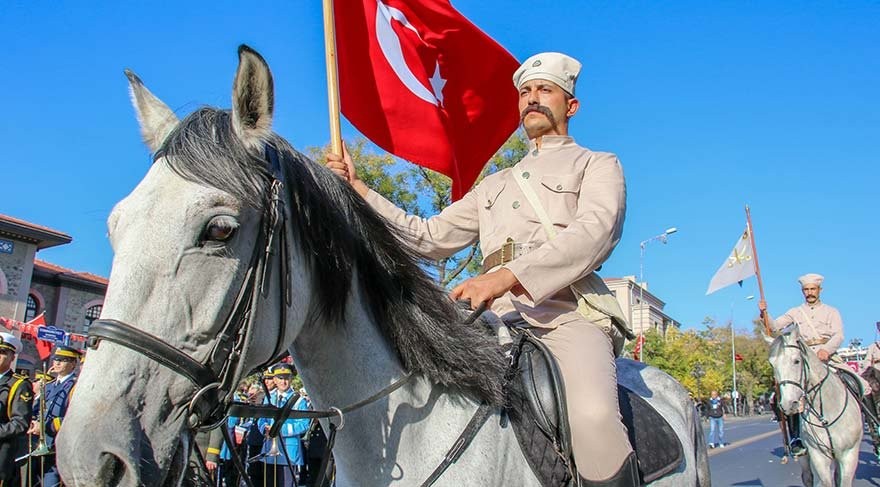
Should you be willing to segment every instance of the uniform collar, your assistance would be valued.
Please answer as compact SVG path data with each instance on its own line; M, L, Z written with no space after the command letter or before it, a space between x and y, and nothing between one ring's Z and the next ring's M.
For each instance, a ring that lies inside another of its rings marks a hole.
M531 154L536 155L538 151L542 152L548 150L563 148L564 147L575 144L574 139L570 136L547 135L542 137L541 147L539 150L536 143L536 139L529 139L529 149Z
M71 373L62 377L58 377L56 381L59 385L67 381L67 380L75 375L75 373Z

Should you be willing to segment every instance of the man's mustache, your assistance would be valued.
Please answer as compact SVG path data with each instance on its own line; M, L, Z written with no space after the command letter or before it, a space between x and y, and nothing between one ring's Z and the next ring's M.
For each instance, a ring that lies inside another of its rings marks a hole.
M547 117L553 126L557 124L554 116L552 112L548 107L536 104L527 106L521 113L521 122L529 113L536 112L541 113Z

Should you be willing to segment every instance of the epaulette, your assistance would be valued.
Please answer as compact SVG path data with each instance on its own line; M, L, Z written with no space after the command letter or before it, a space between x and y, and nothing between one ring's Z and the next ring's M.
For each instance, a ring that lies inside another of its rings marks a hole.
M18 379L25 379L30 380L29 376L21 374L15 373L13 373L13 378Z

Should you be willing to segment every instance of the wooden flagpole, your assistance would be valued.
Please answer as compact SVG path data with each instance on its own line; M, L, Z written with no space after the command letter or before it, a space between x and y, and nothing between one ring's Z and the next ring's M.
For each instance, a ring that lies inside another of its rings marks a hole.
M746 204L745 209L747 220L747 228L751 245L755 268L755 273L758 284L761 303L762 302L766 303L756 247L756 242L750 214L750 208ZM780 414L778 423L783 439L783 448L784 454L782 463L787 463L790 455L789 437L787 429L787 419L784 414ZM769 320L770 320L769 313L764 310L761 315L765 333L768 337L772 337L772 331ZM774 389L777 402L780 394L779 383L774 380Z
M325 59L327 75L328 101L331 143L331 151L339 156L343 154L340 121L340 108L338 79L334 9L333 0L323 0L323 13L325 40Z
M759 289L760 300L765 303L765 296L756 247L755 237L750 214L750 208L746 204L745 209L747 220L747 228L749 236L755 268L755 273ZM762 319L764 326L765 332L768 337L772 337L772 332L769 321L769 314L765 312L766 313L762 313Z

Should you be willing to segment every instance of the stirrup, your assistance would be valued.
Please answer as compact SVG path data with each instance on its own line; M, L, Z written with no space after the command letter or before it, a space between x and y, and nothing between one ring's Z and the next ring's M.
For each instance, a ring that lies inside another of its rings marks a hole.
M803 444L800 438L796 438L789 441L789 451L793 457L799 457L807 454L807 449Z

